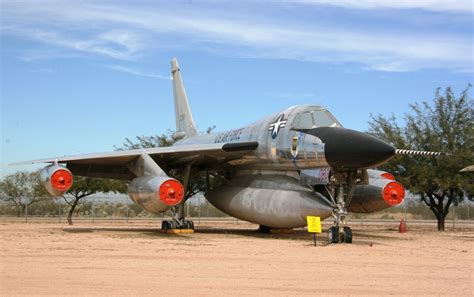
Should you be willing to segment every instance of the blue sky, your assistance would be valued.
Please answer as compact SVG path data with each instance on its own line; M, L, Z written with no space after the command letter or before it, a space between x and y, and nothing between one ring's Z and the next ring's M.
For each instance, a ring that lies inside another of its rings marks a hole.
M326 106L345 127L364 131L371 112L403 117L410 103L433 99L434 88L451 86L458 95L473 79L473 9L471 0L451 1L432 0L392 1L377 0L253 1L131 1L127 4L123 1L15 1L1 0L1 7L1 175L20 170L32 170L39 166L7 167L7 163L47 157L113 150L113 145L120 145L125 137L162 133L174 128L174 111L169 70L171 57L178 57L195 120L202 131L215 124L218 131L238 127L292 105L312 103Z

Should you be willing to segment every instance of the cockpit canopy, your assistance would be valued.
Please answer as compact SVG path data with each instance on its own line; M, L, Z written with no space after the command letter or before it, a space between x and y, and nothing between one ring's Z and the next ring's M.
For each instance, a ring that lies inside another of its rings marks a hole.
M326 110L322 108L314 107L310 107L299 113L295 118L292 125L292 128L299 129L309 129L319 127L341 127L340 123L336 120L332 114Z

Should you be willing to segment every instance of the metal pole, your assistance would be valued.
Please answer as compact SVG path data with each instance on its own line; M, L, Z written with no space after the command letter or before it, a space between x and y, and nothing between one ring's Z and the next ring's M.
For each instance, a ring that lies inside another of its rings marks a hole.
M455 225L456 211L456 204L453 204L453 223L452 221L453 225L453 230L455 229Z
M198 215L198 222L200 225L201 221L201 206L202 200L200 196L199 200Z
M189 217L189 201L186 205L186 217Z
M126 213L126 221L128 224L129 220L129 203L127 200L126 206L127 204Z
M406 223L407 219L407 207L408 199L405 199L404 208L404 220Z
M58 205L58 211L59 221L57 222L61 223L62 216L61 205L61 198L59 198Z
M28 200L26 200L26 206L25 219L25 223L29 222L28 221ZM26 197L25 199L27 199Z

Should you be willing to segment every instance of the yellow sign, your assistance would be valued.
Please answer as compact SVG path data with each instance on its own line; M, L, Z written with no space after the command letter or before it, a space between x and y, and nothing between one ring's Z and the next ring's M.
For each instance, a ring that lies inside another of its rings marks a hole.
M321 225L320 217L314 216L307 216L307 220L308 232L316 233L320 233L322 232Z

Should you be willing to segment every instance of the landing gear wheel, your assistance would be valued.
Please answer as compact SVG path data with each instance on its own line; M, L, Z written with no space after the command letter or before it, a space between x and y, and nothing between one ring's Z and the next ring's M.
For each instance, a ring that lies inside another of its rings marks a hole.
M169 227L169 229L177 229L177 225L175 221L168 221Z
M333 226L328 229L328 243L338 243L339 241L338 227Z
M345 226L343 229L344 241L346 243L352 243L352 231L350 227Z
M162 220L162 225L161 227L162 231L166 231L165 232L170 229L171 229L170 222L165 220L163 222Z
M189 229L194 230L194 225L193 221L185 221L184 225L184 229Z
M345 238L344 233L340 232L339 235L339 243L344 243L345 242Z

